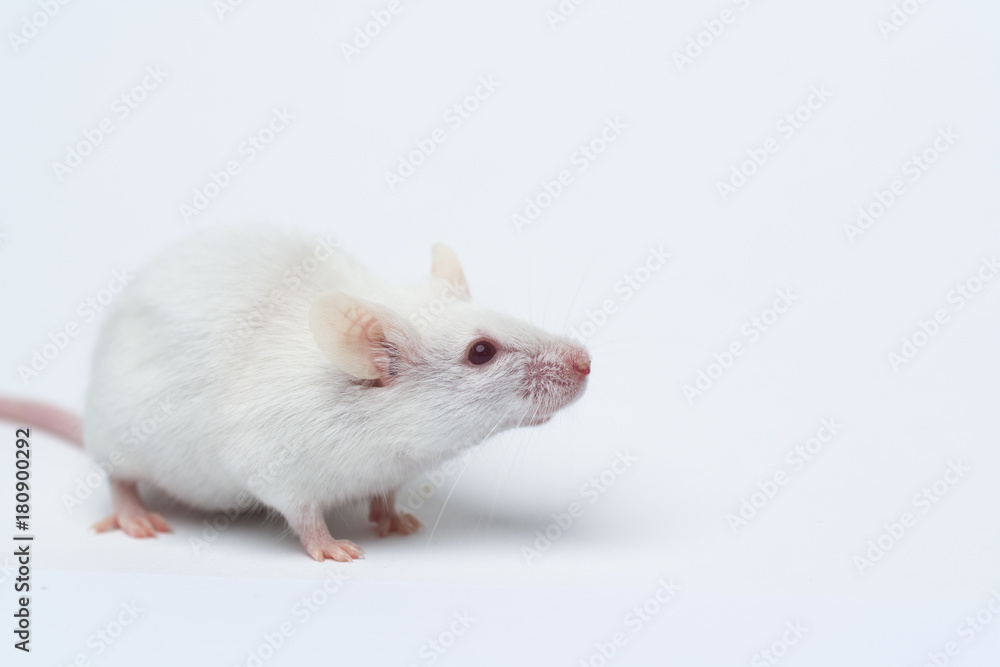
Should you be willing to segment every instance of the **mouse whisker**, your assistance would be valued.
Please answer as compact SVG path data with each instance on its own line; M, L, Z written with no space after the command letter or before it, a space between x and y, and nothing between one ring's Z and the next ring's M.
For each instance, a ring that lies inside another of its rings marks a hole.
M603 241L597 245L598 250L593 253L583 274L580 279L566 312L565 319L561 330L565 331L569 326L570 320L573 314L575 305L581 293L582 288L586 281L587 277L593 269L596 261L600 253L600 249L604 247Z
M456 477L455 481L446 497L438 516L431 529L428 539L428 545L432 538L454 491L457 487L468 466L471 461L472 457L469 457L465 462L462 468ZM504 423L512 410L510 410L498 421L494 425L480 443L480 445L491 436L502 423Z

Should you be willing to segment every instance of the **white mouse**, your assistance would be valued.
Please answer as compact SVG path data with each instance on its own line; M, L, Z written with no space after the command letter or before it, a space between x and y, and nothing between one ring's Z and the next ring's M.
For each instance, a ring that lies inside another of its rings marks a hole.
M96 461L109 470L115 513L95 526L99 532L117 527L133 537L150 537L170 529L163 517L148 510L137 492L137 482L151 484L192 507L215 511L263 505L283 515L312 558L348 561L363 554L356 544L330 536L323 514L334 506L366 498L379 534L409 533L421 527L417 518L396 509L393 493L416 475L504 430L542 423L583 394L591 361L583 346L503 314L473 306L460 262L445 245L433 246L431 280L418 286L397 286L377 277L325 241L312 241L278 229L218 230L189 238L152 261L135 278L111 309L97 340L83 423L83 442ZM0 416L28 421L73 439L80 429L70 415L30 402L0 400Z

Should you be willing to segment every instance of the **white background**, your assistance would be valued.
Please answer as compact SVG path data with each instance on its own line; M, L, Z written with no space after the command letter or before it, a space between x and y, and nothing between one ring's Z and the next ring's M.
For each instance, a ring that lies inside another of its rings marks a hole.
M814 3L772 0L669 3L591 0L553 27L546 15L558 2L402 2L400 12L349 63L341 48L387 3L247 2L220 16L210 0L162 3L71 2L21 45L10 41L40 9L33 0L15 0L1 12L4 147L0 164L0 311L3 315L0 391L82 409L89 355L100 325L80 317L77 304L99 295L116 270L138 271L150 255L202 227L264 220L331 235L368 266L400 282L426 279L432 242L449 242L462 260L476 301L567 334L610 298L618 308L592 336L593 374L584 399L544 427L506 434L484 445L415 512L428 527L418 535L378 540L359 506L330 514L331 531L365 546L368 559L346 565L312 562L282 524L262 516L243 518L214 537L202 523L213 519L155 499L176 532L146 542L87 530L111 509L105 484L70 512L63 502L94 469L84 455L49 435L33 435L33 651L29 657L11 648L12 558L0 556L3 664L164 664L249 665L267 635L289 622L295 630L262 664L428 665L603 664L597 647L621 631L626 640L607 664L772 665L757 653L775 644L782 665L923 665L954 641L952 665L992 665L1000 651L999 618L971 634L960 625L1000 591L1000 455L997 451L1000 280L987 281L960 309L954 291L999 252L996 3L968 0L903 4L915 13L887 36L878 26L895 11L888 0ZM243 169L203 212L186 222L178 209L231 158ZM393 192L383 176L439 126L448 138ZM574 180L530 226L517 230L511 218L564 168ZM22 381L17 368L73 321L82 329L36 377ZM906 191L853 243L844 228L898 178ZM238 153L241 142L267 125L275 107L295 118L251 163ZM106 117L115 129L61 181L53 167ZM771 137L779 147L725 202L717 186ZM825 417L844 426L800 471L785 456L814 435ZM894 369L889 358L940 308L948 319L908 362ZM573 155L615 117L627 127L584 172ZM727 517L778 471L789 477L737 531ZM13 424L7 424L7 462L0 465L0 526L13 524ZM157 66L167 77L123 120L111 105ZM791 290L796 303L754 341L740 330L771 305L779 290ZM637 461L590 504L580 489L626 450ZM614 287L643 266L652 245L672 255L630 299ZM550 546L529 559L525 550L574 501L586 509ZM500 84L457 129L442 114L475 91L481 76ZM682 590L637 629L627 615L672 578ZM904 165L949 128L957 138L915 181ZM914 496L943 476L951 461L969 469L931 505L915 505ZM144 611L98 656L97 631L114 631L121 604L134 602ZM449 642L454 613L477 619L443 654L428 653L427 641ZM745 350L721 375L709 365L736 340ZM315 594L325 602L304 624L294 611L297 600ZM711 369L718 379L691 402L682 389ZM786 654L780 643L787 622L809 628ZM775 124L795 110L808 118L788 137ZM906 511L916 518L898 539L882 535ZM880 537L890 548L870 566L857 563ZM701 32L702 52L680 68L676 59ZM799 110L815 87L831 95L817 110ZM712 38L707 26L726 8L733 20ZM327 598L321 581L336 572L347 582Z

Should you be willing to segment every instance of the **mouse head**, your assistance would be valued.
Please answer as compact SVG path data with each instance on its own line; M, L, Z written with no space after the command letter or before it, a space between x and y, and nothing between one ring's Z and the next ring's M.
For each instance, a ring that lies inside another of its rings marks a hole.
M318 347L341 371L361 380L369 380L368 387L398 400L386 403L388 409L421 410L421 419L441 420L436 426L481 437L516 426L541 424L582 395L591 367L587 349L567 338L553 335L510 316L472 305L463 271L453 251L440 243L433 248L432 279L420 288L400 288L389 304L376 303L340 292L325 293L312 304L309 322Z

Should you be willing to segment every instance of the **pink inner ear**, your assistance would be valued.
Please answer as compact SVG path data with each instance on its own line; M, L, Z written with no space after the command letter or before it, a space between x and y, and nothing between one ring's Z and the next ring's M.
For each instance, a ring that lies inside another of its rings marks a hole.
M386 312L380 307L335 291L319 297L312 305L309 316L310 328L319 347L334 363L341 370L360 379L378 379L384 382L389 380L400 370L393 365L395 360L408 360L414 356L413 343L404 323L396 319L391 312Z
M384 334L382 325L377 317L363 303L342 293L330 293L320 297L313 303L309 316L310 327L317 345L342 371L359 378L368 379L378 379L384 373L379 366L387 366L387 361L379 364L378 357L384 353L382 346Z
M388 376L389 366L389 356L384 346L385 338L384 329L381 322L372 312L356 303L352 303L343 313L344 317L347 321L347 328L343 333L344 341L347 347L353 349L355 353L364 357L364 361L368 363L381 378Z
M373 314L367 311L362 311L355 325L361 328L359 338L364 347L368 360L378 373L381 379L386 379L389 374L390 359L385 344L386 340L383 325Z
M384 334L382 326L378 319L370 312L356 304L351 304L343 313L344 317L348 323L347 329L343 332L345 339L351 339L352 344L363 342L380 345L384 338Z

